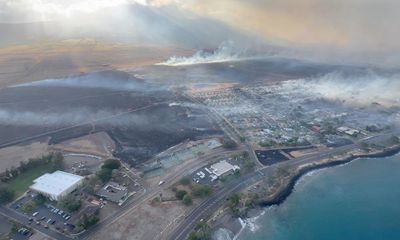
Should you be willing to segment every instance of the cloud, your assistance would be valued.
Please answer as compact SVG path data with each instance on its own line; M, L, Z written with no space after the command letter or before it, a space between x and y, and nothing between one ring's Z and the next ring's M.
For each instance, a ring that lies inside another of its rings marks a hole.
M397 25L400 21L400 1L394 0L296 0L245 0L112 0L5 0L0 1L0 22L54 21L63 22L56 28L67 37L91 37L109 40L137 42L188 47L200 49L217 47L222 41L234 40L237 44L239 38L253 46L249 39L260 38L265 45L275 45L293 50L302 57L306 56L314 58L350 62L370 62L383 64L400 65L400 29ZM248 38L237 37L247 35ZM136 6L134 11L132 5Z
M22 22L45 21L53 21L58 20L61 18L68 18L73 17L78 14L90 14L102 9L112 7L131 4L136 4L147 5L147 0L111 0L113 1L105 0L71 0L67 1L61 0L3 0L0 3L0 22Z
M351 49L358 48L378 50L391 49L400 49L400 31L398 27L400 2L395 0L384 0L380 1L370 0L334 0L330 1L320 0L282 0L278 1L252 0L245 1L235 0L204 0L195 2L192 6L192 10L221 20L249 32L258 33L270 41L272 40L276 43L290 45L313 45L332 46Z

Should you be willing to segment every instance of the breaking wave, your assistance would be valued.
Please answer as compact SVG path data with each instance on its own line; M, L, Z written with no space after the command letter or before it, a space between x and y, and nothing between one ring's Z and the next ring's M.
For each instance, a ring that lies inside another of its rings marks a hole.
M203 50L196 52L193 56L189 57L180 57L174 56L164 62L155 65L174 66L180 66L200 64L216 63L223 62L238 61L253 58L246 55L247 50L243 49L237 48L231 40L227 42L223 42L217 49L212 52L203 51Z

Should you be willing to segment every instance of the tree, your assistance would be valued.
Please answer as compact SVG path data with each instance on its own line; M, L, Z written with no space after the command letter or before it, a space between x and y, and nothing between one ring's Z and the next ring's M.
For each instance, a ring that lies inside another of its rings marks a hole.
M85 229L89 228L89 227L94 225L99 221L99 217L96 215L88 215L85 213L84 213L81 218L78 225L79 225Z
M54 170L59 170L63 169L63 162L64 158L62 154L58 152L56 153L52 153L48 156L50 156L50 161L52 164L53 171Z
M74 194L70 194L59 200L58 204L61 208L66 209L71 212L73 212L79 210L82 204L81 200L73 195Z
M117 169L113 169L111 172L112 179L113 177L115 179L118 175L118 170Z
M183 177L180 181L181 184L184 185L189 185L190 183L190 178L186 177Z
M227 200L227 205L230 209L234 215L239 215L239 211L238 206L240 202L241 198L241 197L240 193L234 193L230 195Z
M34 201L37 205L41 205L45 203L46 201L46 197L44 195L40 194L39 194L35 197Z
M121 165L120 161L119 161L115 159L109 159L107 160L103 163L102 168L107 168L112 170L115 169L119 169Z
M183 190L178 190L177 192L176 190L175 196L178 198L176 199L183 200L184 196L187 195L187 191Z
M4 187L0 187L0 204L8 203L8 202L12 201L15 195L15 192L7 187L3 186Z
M204 221L200 221L196 226L194 231L190 234L188 239L191 240L207 240L211 239L211 229L209 225L205 222Z
M186 206L187 204L187 206L192 204L192 199L190 195L189 194L185 194L182 200L182 201Z
M237 147L237 143L231 139L229 138L224 138L226 139L222 139L222 143L224 148L229 149L233 149Z
M112 176L112 169L107 168L103 168L97 172L97 175L102 182L104 183L110 180Z

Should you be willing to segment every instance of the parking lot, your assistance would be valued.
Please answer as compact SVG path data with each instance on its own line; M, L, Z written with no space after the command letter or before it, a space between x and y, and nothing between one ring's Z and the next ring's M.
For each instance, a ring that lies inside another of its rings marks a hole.
M193 182L201 184L206 184L210 185L218 183L216 182L217 178L211 176L215 176L211 171L209 168L209 166L208 166L200 169L199 169L192 174L191 173L191 178Z
M70 228L73 226L69 225L68 226L68 221L71 217L71 214L65 211L55 207L51 205L43 205L34 211L35 216L31 215L33 219L34 224L41 224L44 226L53 227L60 231L65 229L66 227Z
M70 230L75 227L67 221L71 218L71 214L63 210L53 206L49 204L43 204L33 210L31 214L27 214L25 213L30 220L29 223L34 224L41 225L45 227L54 228L57 230L62 232L66 230ZM22 212L24 205L29 204L34 198L37 194L28 194L21 198L12 204L11 207L16 210Z

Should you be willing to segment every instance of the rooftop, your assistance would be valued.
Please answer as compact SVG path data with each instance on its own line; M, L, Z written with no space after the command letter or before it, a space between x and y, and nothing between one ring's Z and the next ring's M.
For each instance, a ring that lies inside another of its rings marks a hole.
M41 176L33 181L34 183L30 188L37 191L43 192L54 195L58 195L63 193L66 190L78 183L83 179L83 177L69 173L61 171L57 171L53 173L47 173Z
M233 165L229 163L225 160L221 161L212 165L211 166L212 171L216 176L220 176L230 171L233 171L237 169L241 169L238 166L234 165Z

